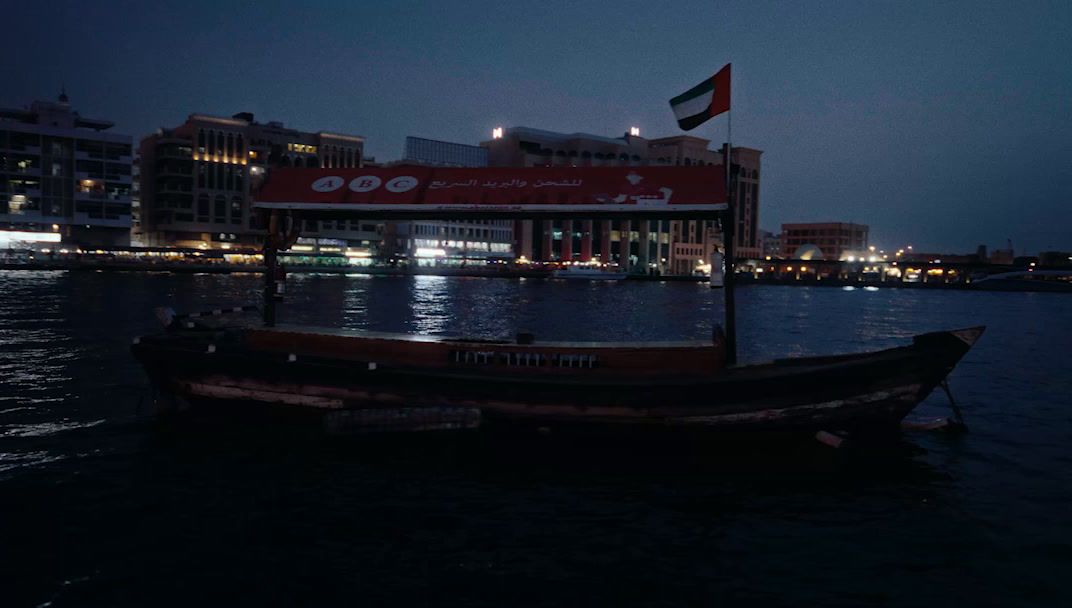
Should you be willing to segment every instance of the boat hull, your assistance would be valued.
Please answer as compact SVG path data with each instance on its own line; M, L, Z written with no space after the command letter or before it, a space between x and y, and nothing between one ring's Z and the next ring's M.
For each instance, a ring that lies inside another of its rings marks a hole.
M225 408L237 403L302 411L327 420L329 427L388 431L439 430L523 425L542 429L569 426L601 426L727 430L839 430L892 429L944 379L983 331L983 327L917 336L909 346L868 353L782 360L766 364L680 374L616 374L604 369L601 373L536 373L525 368L514 372L462 365L434 367L377 362L330 353L302 351L303 341L293 337L288 345L295 352L283 352L238 331L173 333L141 338L132 350L147 371L163 410L186 407Z

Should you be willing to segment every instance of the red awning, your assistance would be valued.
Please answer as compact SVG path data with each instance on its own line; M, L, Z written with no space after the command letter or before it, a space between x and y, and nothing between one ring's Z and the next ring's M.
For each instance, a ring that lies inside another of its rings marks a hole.
M295 168L277 168L272 170L269 180L256 197L254 208L300 210L320 214L350 213L364 217L397 217L493 215L514 216L625 215L683 216L704 214L726 209L725 173L722 166L670 167L564 167L542 168L440 168L421 166L397 166L386 168L309 169Z

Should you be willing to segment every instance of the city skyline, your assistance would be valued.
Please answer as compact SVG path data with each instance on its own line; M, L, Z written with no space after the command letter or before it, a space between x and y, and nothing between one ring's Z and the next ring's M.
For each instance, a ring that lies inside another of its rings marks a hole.
M811 7L791 16L774 5L732 4L665 9L637 4L597 7L556 4L539 14L499 5L455 7L415 3L372 8L324 4L316 11L258 5L256 13L235 5L194 3L161 8L118 2L17 7L10 12L20 24L10 40L22 60L2 63L1 107L22 107L35 98L52 100L64 84L75 106L85 114L116 121L114 131L138 138L196 112L225 116L244 111L300 129L323 129L365 135L367 153L385 161L401 158L403 137L413 135L474 144L487 139L492 128L523 126L617 136L638 125L646 138L680 134L666 101L728 62L734 62L733 143L763 149L766 169L763 227L772 231L785 222L842 221L870 224L873 241L890 248L910 242L921 250L970 251L980 244L998 248L1010 237L1018 252L1067 248L1072 119L1062 106L1072 94L1072 69L1061 58L1072 53L1072 43L1059 35L1072 21L1072 10L1061 4L1005 7L996 3L934 7L924 4ZM726 119L721 117L689 133L718 142L725 140Z

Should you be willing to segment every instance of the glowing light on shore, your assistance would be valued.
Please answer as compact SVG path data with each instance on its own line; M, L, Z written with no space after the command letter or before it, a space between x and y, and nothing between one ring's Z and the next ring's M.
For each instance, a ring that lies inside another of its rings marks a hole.
M446 257L447 253L444 249L438 248L417 248L415 254L416 257L423 258Z
M0 246L7 246L8 243L17 241L28 242L50 242L55 243L61 241L61 234L52 232L5 231L0 230Z

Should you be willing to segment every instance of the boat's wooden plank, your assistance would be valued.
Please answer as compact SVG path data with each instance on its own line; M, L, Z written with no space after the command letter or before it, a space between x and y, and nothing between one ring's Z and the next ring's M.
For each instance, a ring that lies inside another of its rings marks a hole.
M279 325L271 328L264 327L250 328L250 332L318 335L425 343L447 343L463 345L498 344L519 346L525 348L539 347L544 348L661 348L711 348L712 341L538 341L531 345L521 345L508 340L470 340L463 337L451 336L436 336L367 331L352 329L296 325Z
M530 375L581 375L596 376L633 374L638 375L669 374L710 374L721 368L724 357L721 345L710 344L668 345L640 343L624 345L591 347L570 343L542 343L531 345L433 340L392 339L358 333L348 333L250 329L243 332L244 342L252 352L275 352L297 357L307 356L422 368L432 370L454 369Z

